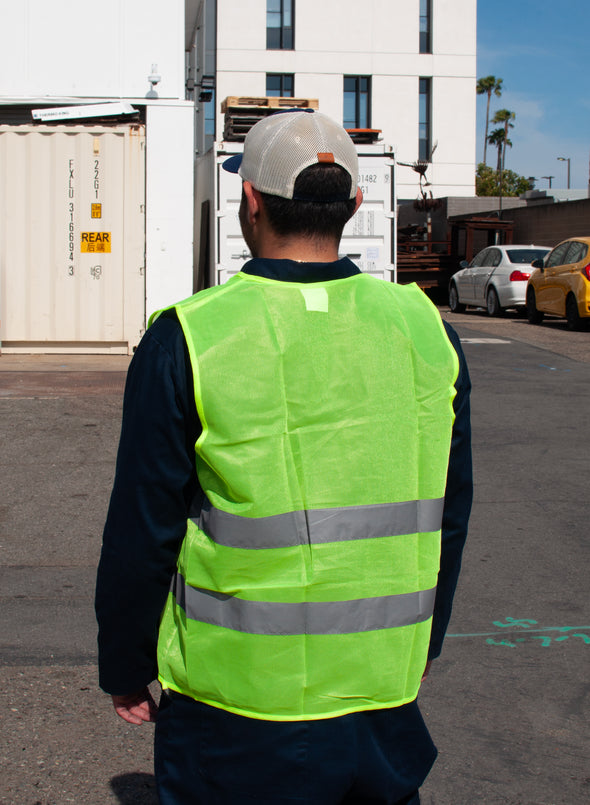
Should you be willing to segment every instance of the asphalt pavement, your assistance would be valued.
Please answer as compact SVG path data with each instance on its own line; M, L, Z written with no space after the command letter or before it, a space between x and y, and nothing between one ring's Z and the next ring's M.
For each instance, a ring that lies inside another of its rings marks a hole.
M576 805L590 801L590 758L589 695L590 623L586 486L590 333L568 333L561 322L535 328L515 316L492 321L478 312L456 317L443 310L463 340L473 382L472 409L475 479L475 500L461 578L446 644L420 694L421 705L440 756L423 790L423 805ZM129 359L121 356L0 356L1 494L0 501L0 801L1 805L124 804L155 805L150 725L135 729L116 718L107 697L97 689L93 588L102 530L113 476L125 374Z

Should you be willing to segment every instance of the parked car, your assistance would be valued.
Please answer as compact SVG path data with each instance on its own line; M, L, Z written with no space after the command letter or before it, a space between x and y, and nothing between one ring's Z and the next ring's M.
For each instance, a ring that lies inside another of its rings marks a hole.
M590 237L576 237L561 242L542 260L533 262L533 271L527 285L526 303L528 320L533 324L539 324L543 319L545 314L566 318L568 329L579 329L590 321Z
M464 312L466 305L486 307L489 316L498 316L507 308L516 308L525 311L527 282L533 269L529 266L534 260L542 259L550 249L538 245L516 245L489 246L480 252L469 262L463 260L460 264L461 269L452 276L449 286L449 306L452 312Z

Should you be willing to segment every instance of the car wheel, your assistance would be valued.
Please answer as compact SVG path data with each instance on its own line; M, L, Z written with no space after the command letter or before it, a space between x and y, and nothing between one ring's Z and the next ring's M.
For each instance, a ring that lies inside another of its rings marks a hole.
M486 304L488 315L492 317L500 316L502 313L502 308L501 308L497 292L492 286L488 291L486 299Z
M534 290L530 287L527 291L526 303L527 317L530 324L539 324L543 321L544 315L541 311L537 310Z
M449 307L452 313L460 313L464 312L466 307L465 304L460 303L457 289L455 284L451 283L449 290Z
M577 302L575 296L570 293L566 299L566 310L567 328L572 331L581 329L582 325L582 321L579 314Z

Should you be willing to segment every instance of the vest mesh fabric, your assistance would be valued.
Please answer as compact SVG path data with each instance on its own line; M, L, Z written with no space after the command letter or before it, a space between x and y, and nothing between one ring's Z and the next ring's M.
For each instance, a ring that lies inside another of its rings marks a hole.
M223 286L204 291L176 306L191 355L197 408L203 429L195 447L197 475L207 498L204 516L190 519L178 562L178 575L162 618L159 643L160 680L163 686L236 713L264 719L290 720L332 717L359 710L397 706L416 698L427 654L440 551L440 520L415 518L398 533L389 515L413 510L422 501L429 511L444 497L458 361L434 306L416 286L396 286L363 274L330 282L301 285L239 274Z

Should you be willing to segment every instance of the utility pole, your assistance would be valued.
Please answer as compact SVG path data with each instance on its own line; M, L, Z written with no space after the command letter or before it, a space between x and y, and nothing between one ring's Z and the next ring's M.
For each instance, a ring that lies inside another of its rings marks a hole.
M568 156L568 158L562 157L558 157L557 160L567 162L567 189L570 189L570 166L571 160Z

